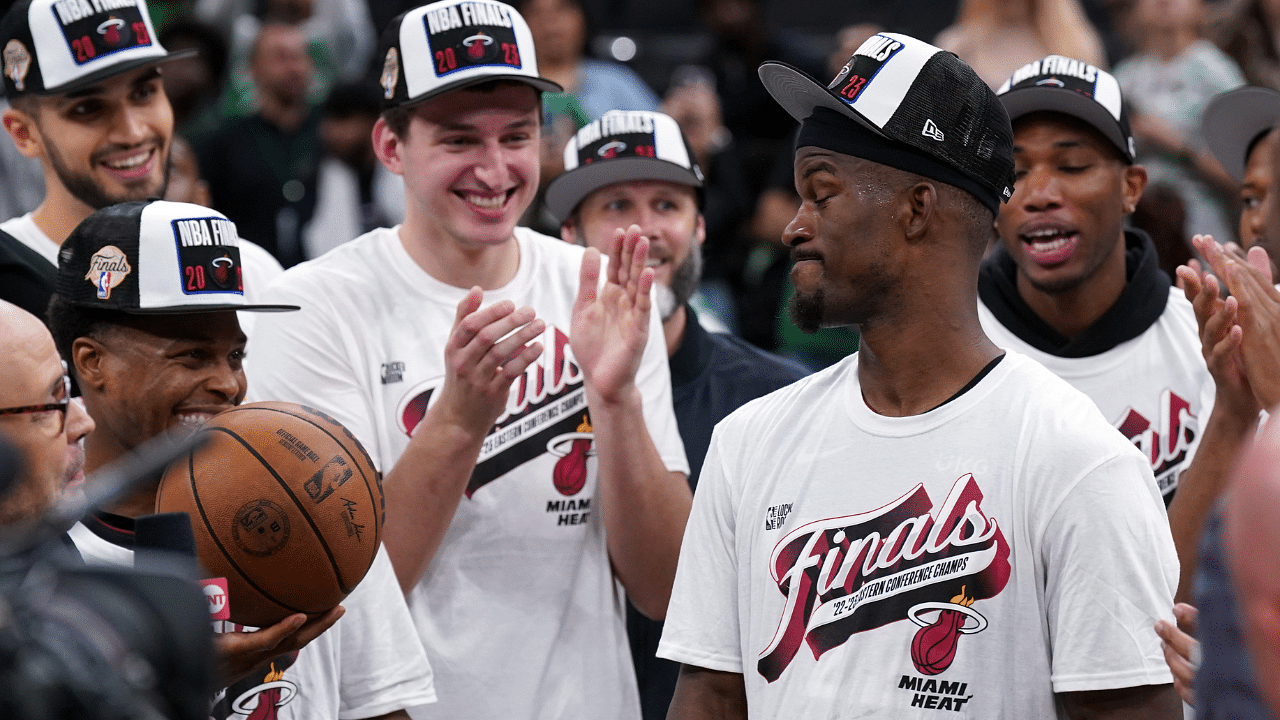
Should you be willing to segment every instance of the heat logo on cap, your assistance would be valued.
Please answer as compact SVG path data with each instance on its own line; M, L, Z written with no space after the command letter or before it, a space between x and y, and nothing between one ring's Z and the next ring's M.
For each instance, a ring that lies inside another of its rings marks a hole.
M850 105L854 104L870 82L887 62L904 47L902 42L883 35L875 35L864 42L827 88L836 92L840 99Z
M58 0L52 7L76 65L82 65L102 56L126 49L153 45L146 20L137 4L137 0Z
M175 242L177 247L183 294L228 293L243 293L243 281L239 250L239 239L234 223L226 219L217 217L176 219L172 223Z
M522 61L511 18L506 8L482 2L465 2L432 10L425 13L424 20L434 63L433 68L438 78L457 71L479 66L504 66L518 69L522 67Z

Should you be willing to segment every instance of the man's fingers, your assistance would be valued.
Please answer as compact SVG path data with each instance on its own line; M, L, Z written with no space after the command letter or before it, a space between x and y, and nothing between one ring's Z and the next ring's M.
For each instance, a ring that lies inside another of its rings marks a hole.
M542 354L544 346L539 342L535 342L516 350L512 357L507 358L501 366L501 376L506 381L512 381L524 373L531 364Z
M1185 633L1192 637L1196 637L1198 629L1198 609L1187 603L1176 603L1173 609L1173 613L1180 629Z
M575 312L578 307L594 302L597 296L601 262L601 254L594 248L588 248L584 253L580 267L579 285L578 294L575 304Z
M1186 265L1181 265L1175 271L1178 280L1181 284L1180 286L1189 302L1193 302L1201 290L1200 275L1195 269Z
M291 650L298 650L317 638L336 623L345 613L345 607L338 605L323 615L306 622L291 635L284 644Z
M478 310L483 299L483 290L478 286L473 286L457 307L455 317L455 328L464 320L462 319Z
M509 300L502 300L486 308L473 310L461 318L456 325L452 335L452 342L455 348L462 348L469 344L481 330L504 317L516 312L516 308L513 302ZM478 288L472 291L459 305L460 311Z
M494 370L500 365L505 369L508 362L524 348L527 343L541 335L547 329L544 321L540 319L535 319L493 345L487 354L486 359L493 363Z

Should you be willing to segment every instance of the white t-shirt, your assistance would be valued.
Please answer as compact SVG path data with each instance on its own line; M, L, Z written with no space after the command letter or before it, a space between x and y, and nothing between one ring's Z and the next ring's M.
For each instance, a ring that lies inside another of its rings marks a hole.
M613 576L605 540L583 379L570 347L568 333L583 249L518 227L519 268L507 286L485 293L484 306L506 299L533 307L546 324L542 357L513 385L507 411L488 436L466 492L430 568L409 596L410 608L436 674L439 702L417 716L455 720L474 718L589 720L639 717L637 693L625 635L622 588ZM428 275L410 258L394 229L377 229L317 259L289 269L267 292L272 301L299 304L303 311L261 318L257 348L248 357L252 396L311 404L334 416L360 438L383 473L395 465L444 378L444 346L466 290L449 286ZM667 468L688 472L674 416L664 342L656 312L638 375L647 427Z
M1057 718L1054 693L1170 683L1171 677L1152 626L1157 618L1170 618L1178 565L1163 505L1141 455L1109 428L1088 399L1024 356L1011 352L982 380L958 398L926 414L902 418L879 416L867 408L857 380L857 355L741 408L716 427L685 537L659 655L691 665L744 674L750 716L764 718Z
M996 345L1028 355L1092 399L1108 421L1135 444L1149 460L1159 488L1165 496L1176 490L1180 474L1190 465L1213 403L1215 386L1201 352L1201 343L1193 308L1178 289L1170 288L1169 300L1162 315L1143 334L1099 354L1080 358L1058 357L1032 347L1003 326L983 303L979 302L979 317L985 333Z
M244 720L265 697L275 704L278 720L358 720L431 703L435 700L431 669L421 645L415 637L401 631L409 619L386 550L380 549L367 575L342 603L346 611L336 624L297 653L295 658L284 656L275 660L278 677L250 677L216 694L211 717L217 720ZM109 542L78 522L68 533L87 564L132 567L134 550ZM226 622L225 631L244 629ZM215 631L224 631L223 623L215 621Z

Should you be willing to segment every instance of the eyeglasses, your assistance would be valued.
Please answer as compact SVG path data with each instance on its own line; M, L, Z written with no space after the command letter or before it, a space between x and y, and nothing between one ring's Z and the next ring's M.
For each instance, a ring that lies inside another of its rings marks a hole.
M71 382L69 376L65 373L66 368L64 362L64 373L61 377L61 399L52 403L16 407L0 409L0 416L7 416L40 413L52 413L51 417L57 415L57 427L54 435L60 434L64 431L68 404L71 400ZM59 395L55 389L55 396Z

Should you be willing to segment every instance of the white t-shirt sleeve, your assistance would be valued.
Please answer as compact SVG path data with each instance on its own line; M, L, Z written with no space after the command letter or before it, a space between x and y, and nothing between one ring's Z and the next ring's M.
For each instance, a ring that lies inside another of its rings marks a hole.
M1172 621L1173 594L1177 584L1179 569L1166 514L1148 464L1139 453L1126 452L1108 459L1084 474L1050 516L1040 541L1045 571L1046 612L1052 650L1052 684L1055 693L1132 687L1173 682L1152 625L1160 618Z
M730 486L728 478L741 476L726 465L741 455L726 438L723 424L714 431L684 537L664 629L657 655L674 661L720 671L743 673L739 601L740 584L736 543L736 494Z
M413 627L411 618L385 549L380 548L370 571L343 604L347 611L340 620L342 671L340 675L339 720L359 720L436 702L433 675L424 649Z
M353 334L331 303L330 297L311 291L307 284L294 281L297 276L286 273L263 293L263 302L293 304L301 307L300 312L260 313L245 362L248 385L247 401L287 401L313 407L331 416L353 433L370 455L377 469L384 473L389 470L380 459L378 438L368 394L360 381L360 371L354 365L362 340Z

